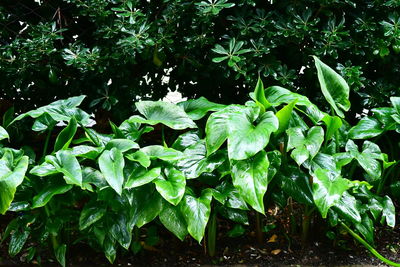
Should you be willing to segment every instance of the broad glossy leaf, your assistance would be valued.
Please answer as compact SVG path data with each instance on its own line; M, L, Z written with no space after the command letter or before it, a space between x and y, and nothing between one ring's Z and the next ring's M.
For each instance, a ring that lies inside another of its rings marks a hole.
M288 139L287 152L293 148L295 149L291 152L291 157L296 161L299 166L308 159L313 159L318 152L324 140L324 132L321 126L315 126L310 128L306 134L303 133L302 129L298 127L296 128L291 128L287 130Z
M361 234L366 240L368 243L373 245L374 243L374 224L367 214L364 214L363 213L361 222L355 224L355 227Z
M141 124L133 121L130 121L130 119L127 119L118 127L120 131L124 136L124 137L133 141L134 141L138 140L141 136L141 135L152 131L154 128L150 126L145 126L141 128L140 127Z
M204 140L200 140L200 141L193 145L185 149L184 153L184 157L177 163L178 168L184 172L186 177L190 179L199 177L202 173L207 172L212 172L222 164L226 160L226 156L224 152L220 151L211 155L207 157L206 145Z
M159 176L154 182L157 190L163 198L173 205L175 206L179 204L185 192L186 183L186 179L183 173L173 167L168 167L164 169L165 176Z
M80 215L79 222L79 229L80 231L84 230L93 224L101 219L106 213L106 209L100 206L99 203L90 203L86 204L82 211Z
M232 162L232 176L233 184L239 191L244 200L257 211L264 214L264 203L263 199L268 185L268 171L269 163L266 151L261 151L253 157L246 160Z
M253 125L253 119L250 118L243 112L236 112L231 114L228 119L228 154L230 159L237 160L242 160L247 159L255 155L266 147L269 141L270 135L278 129L279 123L275 115L271 111L262 114L258 120L257 125Z
M282 190L288 195L292 197L295 200L301 203L308 205L313 205L313 198L312 191L309 180L309 176L298 168L294 166L288 166L285 170L285 174L280 172L276 175L276 179L280 182Z
M400 114L400 97L390 97L391 102L397 113Z
M162 211L161 212L160 211L159 218L161 222L165 227L182 241L183 241L187 234L188 234L187 225L183 215L181 212L179 207L176 207L172 205L167 202L164 202Z
M124 186L124 188L131 188L138 187L151 182L155 179L160 176L161 172L161 168L159 167L153 168L149 170L141 166L136 166L132 171L127 180Z
M318 59L317 57L313 56L317 70L318 78L322 92L324 96L327 101L335 111L338 116L343 118L344 116L342 111L347 111L350 109L349 92L349 87L345 80L331 68L327 65Z
M99 147L104 147L108 142L112 140L112 135L103 134L99 133L92 129L84 128L86 137L95 145Z
M222 109L227 106L208 101L205 97L201 97L197 99L192 99L176 104L181 107L182 107L189 117L193 120L198 120L204 117L208 112L213 111L217 111Z
M334 175L328 171L323 169L317 169L314 174L313 181L313 194L314 202L321 214L322 218L326 218L329 208L338 203L341 197L345 191L351 187L350 181L339 176Z
M111 264L115 261L117 251L116 244L116 240L112 237L111 233L109 233L105 236L104 240L103 247L104 254Z
M179 136L178 137L173 144L172 147L173 148L177 150L182 151L191 146L199 142L200 140L199 134L198 133L193 131L189 131Z
M9 162L4 157L0 161L0 214L4 214L7 210L11 203L14 198L15 193L17 188L22 182L25 176L28 166L29 158L26 156L24 156L16 162ZM15 167L11 166L15 164Z
M383 208L382 213L382 219L383 217L386 221L387 225L393 228L394 226L395 228L396 221L396 217L395 208L393 203L389 196L385 196L383 199L382 204Z
M187 229L190 235L200 243L204 235L205 230L211 212L211 208L212 192L208 189L204 190L199 198L197 198L187 193L183 198L179 206L182 214L188 226Z
M140 150L137 151L133 153L127 154L125 156L128 160L132 161L137 162L141 165L146 168L150 166L151 165L151 161L149 156L147 154Z
M10 240L8 252L11 257L13 257L19 253L22 249L26 242L30 234L30 228L26 227L19 227L11 234L11 238Z
M249 108L244 109L243 106L235 105L231 105L217 112L212 113L207 120L205 132L206 132L206 138L207 156L217 151L226 140L228 136L228 119L231 114L235 112L244 112L250 117L255 117L253 109Z
M270 103L274 106L278 106L284 103L288 104L296 100L296 106L301 106L308 117L315 123L319 122L327 114L323 112L306 97L300 94L294 93L287 89L277 86L274 86L266 88L265 93L266 97Z
M293 109L297 101L297 99L294 100L282 108L276 113L276 117L278 118L279 123L279 127L275 134L278 135L286 131L289 126L289 123L291 119L293 111Z
M135 103L138 110L145 118L145 119L138 116L134 116L129 119L132 122L144 123L146 124L155 125L160 123L165 125L171 128L176 130L180 130L190 128L197 128L196 124L193 121L185 112L182 108L174 104L166 102L160 101L142 101Z
M72 185L70 185L59 183L53 183L42 189L37 195L33 197L32 204L32 208L37 208L45 206L53 197L54 196L59 194L63 194L67 192L71 189L72 189Z
M120 151L124 153L125 152L132 149L139 149L139 145L135 142L131 140L127 139L112 139L106 144L105 149L107 150L111 150L112 148L116 148Z
M59 173L57 169L52 164L47 162L44 162L40 165L36 166L31 169L29 173L41 177L51 175L58 173Z
M375 118L371 117L365 117L358 122L358 124L352 127L349 132L349 138L354 139L367 139L375 137L383 133L385 131L384 130L381 123Z
M55 142L54 149L55 152L60 150L64 150L68 148L77 130L77 122L75 118L76 117L72 117L69 122L69 123L59 134Z
M243 198L240 194L237 188L234 187L230 182L226 181L224 181L213 190L213 197L223 205L229 208L236 209L244 210L248 210L247 204Z
M249 225L249 219L248 221L247 211L238 209L231 208L223 206L219 206L221 207L218 207L218 213L219 213L224 217L234 222L239 223L245 225Z
M9 135L7 131L2 127L0 125L0 140L7 139L9 139Z
M66 266L66 255L67 245L65 244L60 244L62 245L58 245L58 247L54 249L55 256L59 264L64 267Z
M103 148L84 145L79 145L81 146L74 146L71 150L72 154L77 157L80 157L94 160L95 159L98 157L103 150Z
M54 156L50 155L46 156L45 160L50 163L55 167L58 172L63 173L65 180L67 184L74 184L82 187L82 171L80 165L78 161L71 151L65 150L60 150Z
M361 204L357 202L356 198L348 193L349 192L345 191L340 199L333 207L334 210L344 218L348 221L349 221L355 224L360 223L362 219L359 210L360 210L360 206Z
M135 215L134 221L137 227L141 227L146 224L150 222L154 219L159 215L163 208L163 199L152 184L148 184L137 188L131 189L134 195L134 200L131 206L137 208Z
M129 226L128 218L125 212L118 212L120 213L114 215L111 221L110 232L111 236L124 248L128 250L132 240L132 230Z
M182 159L185 155L183 153L177 150L171 148L167 148L159 145L150 145L152 146L148 146L141 148L143 149L139 150L143 152L152 159L160 159L166 161L174 161Z
M342 121L340 117L327 115L323 118L323 121L327 127L325 136L325 140L330 140L335 133L335 132L339 130L339 129L342 125Z
M380 148L375 144L369 141L365 141L362 148L362 152L359 152L357 145L351 140L349 140L346 145L346 150L352 158L355 158L360 165L366 172L368 175L367 180L371 183L380 179L381 179L382 169L382 164L378 161L382 159L382 154Z
M105 150L99 158L98 162L100 169L104 176L108 184L121 196L122 191L122 187L124 180L123 171L125 163L122 152L116 148L112 148L111 150Z

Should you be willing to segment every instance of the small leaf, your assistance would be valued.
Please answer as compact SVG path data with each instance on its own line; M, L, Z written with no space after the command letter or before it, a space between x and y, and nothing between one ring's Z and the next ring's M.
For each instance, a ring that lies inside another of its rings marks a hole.
M179 204L185 192L186 183L186 179L183 173L172 167L163 169L166 177L166 179L160 177L154 181L157 190L163 198L173 205L175 206Z
M64 150L68 148L77 130L77 122L75 118L76 117L72 117L69 122L69 123L59 134L55 142L54 149L55 152L60 150Z

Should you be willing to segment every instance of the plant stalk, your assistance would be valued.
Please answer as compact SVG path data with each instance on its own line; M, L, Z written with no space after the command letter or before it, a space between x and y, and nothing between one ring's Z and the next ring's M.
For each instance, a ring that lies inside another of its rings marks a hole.
M43 151L42 157L41 159L42 161L45 157L48 149L48 147L50 140L53 128L52 125L50 128L49 126L48 132L46 137L44 146Z
M376 257L385 263L391 266L400 267L400 263L396 263L388 259L383 256L378 252L360 236L349 228L345 223L341 222L340 223L346 230L351 235L360 243L365 247Z
M260 244L262 244L263 240L263 233L261 227L261 218L259 213L257 211L256 214L256 234L257 242Z
M214 257L215 256L216 248L216 239L217 225L216 212L212 212L208 227L207 241L207 245L208 253L210 257Z

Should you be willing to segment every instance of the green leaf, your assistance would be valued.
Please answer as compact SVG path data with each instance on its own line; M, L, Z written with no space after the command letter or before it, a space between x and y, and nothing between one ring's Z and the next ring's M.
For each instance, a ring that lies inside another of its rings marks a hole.
M165 177L163 176L158 177L154 182L157 190L163 198L173 205L175 206L179 204L185 192L186 182L186 178L182 172L172 167L164 168Z
M387 225L393 228L394 226L395 228L396 221L396 217L395 208L393 203L389 196L385 196L382 203L383 208L382 213L382 219L383 217L386 221Z
M207 155L210 155L219 149L226 140L228 136L228 119L231 113L238 112L243 112L243 107L238 105L231 105L217 112L212 113L207 120L205 132L206 132L206 139ZM251 117L252 109L248 108L245 112Z
M201 97L197 99L192 99L176 104L181 107L182 107L189 117L193 120L198 120L204 117L208 112L213 111L217 111L222 109L226 107L225 105L219 104L212 102L208 101L205 97Z
M124 153L125 152L132 149L139 149L139 145L133 141L128 139L112 139L106 144L105 149L107 150L111 150L112 148L116 148L122 152Z
M325 124L327 128L326 130L325 139L326 141L330 140L335 133L335 132L339 130L339 129L342 125L342 120L340 117L327 115L322 119Z
M196 124L193 121L185 112L182 108L174 104L166 102L160 101L141 101L136 103L137 110L147 119L144 119L138 116L134 116L129 119L132 122L144 123L146 124L155 125L159 123L163 124L171 128L176 130L180 130L190 128L197 128Z
M362 234L368 243L373 245L374 243L374 224L367 214L363 214L362 217L362 221L358 223L355 224L355 228Z
M178 137L173 144L172 147L173 148L177 150L182 151L191 146L194 145L200 141L200 138L198 133L193 131L188 131L190 132L187 132L178 136Z
M382 154L380 148L375 144L369 141L365 141L362 147L362 152L359 152L357 145L355 144L353 140L349 140L346 144L346 151L349 152L350 156L356 159L360 166L365 170L368 175L367 180L368 182L372 183L380 179L382 174L382 164L378 161L382 159Z
M232 176L233 184L239 191L244 200L257 211L264 214L264 203L263 199L268 185L268 172L269 162L266 151L261 151L253 157L246 160L232 162Z
M285 131L289 127L289 123L291 119L293 111L293 109L297 101L297 99L294 100L281 109L275 114L278 119L279 123L279 127L277 131L276 130L275 135L279 135Z
M100 203L90 203L86 204L82 211L80 215L79 222L79 229L80 231L84 230L93 224L101 219L106 213L106 209L98 205Z
M208 189L204 190L199 198L197 198L191 195L187 194L184 196L179 206L182 214L188 226L187 229L190 235L200 243L204 235L205 230L211 212L211 208L212 192Z
M122 190L122 185L124 181L123 171L125 163L122 152L116 148L112 148L111 150L105 150L99 158L98 162L100 169L104 176L108 184L121 196Z
M66 258L65 260L67 245L65 244L61 244L63 245L58 245L57 249L56 247L54 252L55 254L55 256L60 265L64 267L66 266Z
M68 148L77 130L77 122L75 118L76 117L72 117L69 122L69 123L59 134L55 142L54 149L55 152L60 150L64 150Z
M167 202L164 202L163 206L163 210L159 213L159 218L161 222L165 227L182 241L183 241L187 234L188 234L187 225L184 218L183 214L181 212L179 207L176 207L172 205Z
M17 188L22 182L24 180L25 174L27 170L29 162L29 158L26 156L24 156L17 161L19 162L8 162L4 157L0 161L0 214L4 214L7 210L11 203L14 198L15 193ZM15 164L15 167L11 166Z
M312 191L309 180L309 176L298 168L294 166L288 166L285 170L285 174L280 172L277 175L276 179L280 182L282 190L288 195L298 202L304 204L309 205L313 205L313 198Z
M159 145L150 145L152 146L147 146L141 149L141 151L145 153L151 159L160 159L166 161L174 161L182 159L185 155L183 153L177 150L171 148L167 148Z
M355 197L351 195L346 191L345 191L340 199L333 207L334 210L338 212L341 216L342 217L351 222L355 224L360 223L361 223L362 217L361 219L360 209L360 205L357 201Z
M350 129L348 134L350 139L367 139L375 137L383 133L385 131L384 130L381 123L375 118L371 117L366 117L362 119L361 119L357 124Z
M10 240L8 252L11 257L13 257L19 253L22 249L26 242L30 234L30 229L27 227L21 228L23 227L19 227L11 234L11 238Z
M273 107L281 105L282 103L289 104L294 101L296 101L296 107L299 106L303 107L307 116L315 123L319 122L327 114L323 112L306 97L300 94L294 93L287 89L277 86L274 86L266 88L265 93L266 97Z
M36 166L31 169L29 173L37 176L42 177L52 175L60 172L52 165L53 164L46 162L44 162L40 165Z
M228 138L228 154L230 159L239 160L243 160L253 156L266 147L269 141L271 133L277 130L279 126L278 118L270 111L262 114L258 120L257 125L253 125L253 120L250 118L242 111L231 114L228 119L228 127L229 131Z
M146 168L150 166L151 165L151 161L149 156L147 154L140 150L137 151L133 153L127 154L125 156L128 160L132 161L137 162L141 165Z
M244 210L248 210L248 206L243 198L240 194L237 188L234 187L231 182L225 181L224 181L213 190L213 197L223 205L228 208Z
M390 97L390 100L397 113L400 114L400 97Z
M207 172L212 172L221 165L222 165L226 158L226 154L221 151L221 153L215 153L207 157L206 154L207 154L205 142L204 140L200 140L200 141L193 145L185 149L183 159L179 160L177 164L180 170L182 170L187 178L191 179L199 177L202 173Z
M312 159L318 152L324 140L324 132L321 126L314 126L308 130L307 134L305 135L300 127L291 128L286 131L288 136L287 152L293 148L295 149L291 152L291 156L296 162L299 166L308 159Z
M67 192L71 189L72 189L72 185L68 185L60 183L54 183L47 186L43 189L35 196L33 197L32 204L32 209L37 208L45 206L53 197L54 196L59 194L63 194Z
M321 61L315 56L313 56L317 70L319 83L320 83L321 89L324 96L327 101L335 111L338 116L343 118L344 116L342 111L347 111L350 109L349 92L349 86L343 78L327 65Z
M329 208L338 203L341 197L345 191L351 187L350 181L339 176L334 175L328 171L323 169L317 169L314 174L313 179L313 194L314 202L321 214L322 218L326 218Z
M159 215L163 208L163 199L152 184L148 184L137 188L131 189L134 195L134 200L131 206L137 207L137 211L136 211L134 220L137 227L141 227L146 224L150 222L154 219Z
M265 96L264 86L262 81L259 76L258 79L256 86L252 95L253 96L253 100L255 101L263 107L263 111L264 111L272 106L271 105Z
M98 157L103 150L103 148L84 145L79 145L81 146L74 146L71 150L72 154L76 157L80 157L89 159L94 160Z
M7 139L9 139L9 135L6 130L2 127L0 125L0 140Z
M121 212L119 213L114 215L110 221L111 222L110 229L110 233L113 238L124 248L127 250L129 249L132 239L132 229L129 225L128 218L125 212Z
M82 187L82 171L80 165L78 161L71 151L65 150L60 150L54 155L56 156L49 155L45 157L46 162L51 163L55 167L57 171L64 174L64 178L67 184L74 184Z
M159 167L153 168L149 170L141 166L137 166L137 167L133 169L124 186L124 188L128 188L127 189L141 186L145 184L147 184L151 182L155 179L160 176L161 172L161 168Z

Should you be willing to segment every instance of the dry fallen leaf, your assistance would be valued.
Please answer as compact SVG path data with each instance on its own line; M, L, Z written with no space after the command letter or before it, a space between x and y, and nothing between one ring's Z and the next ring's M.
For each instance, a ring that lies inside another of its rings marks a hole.
M278 242L277 241L277 236L275 233L274 236L273 234L267 242L268 243Z
M276 255L277 255L282 251L279 249L274 249L276 250L272 250L271 253L271 254Z

